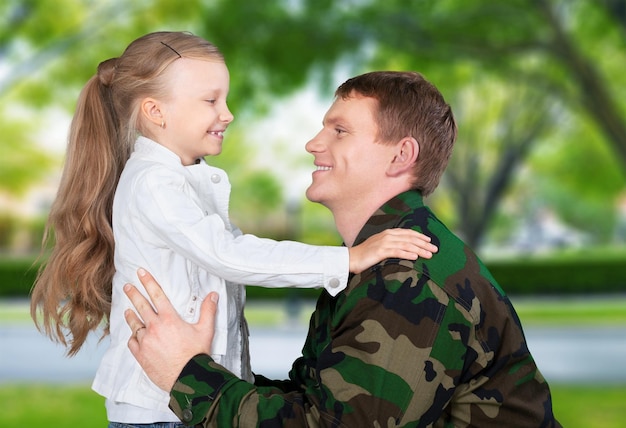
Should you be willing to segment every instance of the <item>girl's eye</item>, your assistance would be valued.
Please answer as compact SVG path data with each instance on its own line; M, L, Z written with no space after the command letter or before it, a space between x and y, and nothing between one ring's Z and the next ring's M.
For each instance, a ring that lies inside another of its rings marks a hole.
M216 102L216 100L214 99L207 99L206 101L211 104L215 104Z

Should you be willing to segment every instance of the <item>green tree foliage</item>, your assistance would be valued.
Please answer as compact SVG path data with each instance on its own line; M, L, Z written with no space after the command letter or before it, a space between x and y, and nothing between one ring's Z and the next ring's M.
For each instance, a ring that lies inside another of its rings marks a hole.
M244 131L247 112L263 113L282 97L314 81L330 99L332 89L344 76L372 69L414 69L422 72L439 86L456 110L460 125L459 143L442 190L433 202L449 209L449 216L473 245L479 244L501 211L503 201L518 206L529 197L553 201L562 215L581 226L610 211L609 202L625 187L626 155L626 74L622 72L625 61L626 0L510 0L505 2L440 0L435 2L391 0L271 0L252 2L245 0L192 0L188 1L160 0L95 2L86 0L9 0L0 5L0 60L4 73L0 75L0 99L3 105L9 100L32 109L61 104L70 111L79 89L101 60L117 55L129 41L144 33L159 29L190 30L216 43L225 54L232 74L230 105L239 118L233 126ZM12 135L25 149L34 145L28 129L22 129L22 136ZM237 157L223 165L226 169L247 161ZM8 128L7 116L1 116L0 132ZM3 152L11 146L3 135L0 140ZM29 167L19 174L36 180ZM241 140L238 153L251 152ZM255 185L268 178L252 174ZM573 201L584 208L572 214Z
M275 68L289 70L296 59L291 53L306 51L299 59L300 65L318 73L325 82L334 64L310 59L311 51L324 58L337 58L355 73L369 68L407 68L421 70L444 89L460 116L461 131L458 148L446 179L455 210L457 225L471 245L478 245L488 229L502 200L511 189L521 168L528 167L528 156L541 145L576 135L588 135L590 142L568 141L577 145L573 151L587 153L589 160L600 159L607 161L600 164L592 162L588 167L602 167L611 173L581 176L575 168L569 168L565 180L563 174L566 157L552 158L554 169L542 172L553 186L568 191L568 200L588 209L579 209L571 216L572 204L556 203L575 225L587 225L614 209L609 202L623 186L626 167L626 117L620 104L624 78L618 65L624 61L622 16L617 15L619 2L592 3L581 1L520 0L498 3L477 0L464 2L450 1L426 2L294 2L278 26L258 24L265 30L272 29L273 38L265 33L260 45L254 44L261 63L269 60ZM534 188L538 197L546 197L544 181L531 176L519 184ZM293 30L282 33L278 27L289 28L286 19L296 23L295 28L309 37L293 36ZM261 23L270 22L268 9L254 11ZM293 82L285 77L279 83L284 87ZM207 31L220 24L207 21ZM288 34L287 41L279 40L281 34ZM467 99L466 92L474 92L474 97ZM603 140L603 149L593 142ZM573 186L562 186L563 182L577 183ZM268 47L281 46L267 53ZM307 32L313 24L315 31ZM615 155L607 159L607 152Z

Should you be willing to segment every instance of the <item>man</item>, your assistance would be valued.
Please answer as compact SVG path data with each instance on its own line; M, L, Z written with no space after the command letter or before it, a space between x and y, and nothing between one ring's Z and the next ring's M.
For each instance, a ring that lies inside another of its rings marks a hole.
M416 73L373 72L350 79L336 91L336 99L325 116L322 130L305 146L317 165L306 197L329 208L346 246L355 245L381 230L394 227L413 228L430 236L440 252L430 260L386 260L351 278L346 289L334 297L321 292L301 357L295 361L287 381L272 381L257 375L254 385L239 379L211 360L206 331L211 331L215 294L204 302L202 319L196 326L182 323L152 278L144 272L141 278L158 312L130 285L127 292L146 325L130 310L126 320L136 334L128 341L131 351L157 385L171 392L170 408L187 424L209 426L275 427L330 426L361 427L372 426L539 427L560 426L553 416L550 392L528 349L518 317L505 294L475 254L437 219L422 202L436 187L447 164L457 134L452 111L436 88Z

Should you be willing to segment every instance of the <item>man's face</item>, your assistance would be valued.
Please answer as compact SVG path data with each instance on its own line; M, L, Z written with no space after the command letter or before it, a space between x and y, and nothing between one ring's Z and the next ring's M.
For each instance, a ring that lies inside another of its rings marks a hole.
M374 119L374 113L377 109L377 100L354 94L346 99L337 98L324 117L322 130L306 144L306 150L313 155L316 168L312 175L312 183L306 191L307 199L323 204L336 214L343 209L358 209L364 206L364 202L383 185L387 167L394 155L393 145L377 143L378 127Z

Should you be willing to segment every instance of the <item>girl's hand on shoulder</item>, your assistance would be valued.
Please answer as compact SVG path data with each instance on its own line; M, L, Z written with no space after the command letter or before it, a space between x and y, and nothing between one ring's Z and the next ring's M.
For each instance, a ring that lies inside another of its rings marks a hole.
M389 229L372 236L362 243L356 246L349 248L350 272L359 273L377 263L388 258L398 258L410 260L416 260L420 257L428 259L432 258L433 254L437 252L438 248L430 242L431 238L419 232L409 229L396 228L394 229Z

